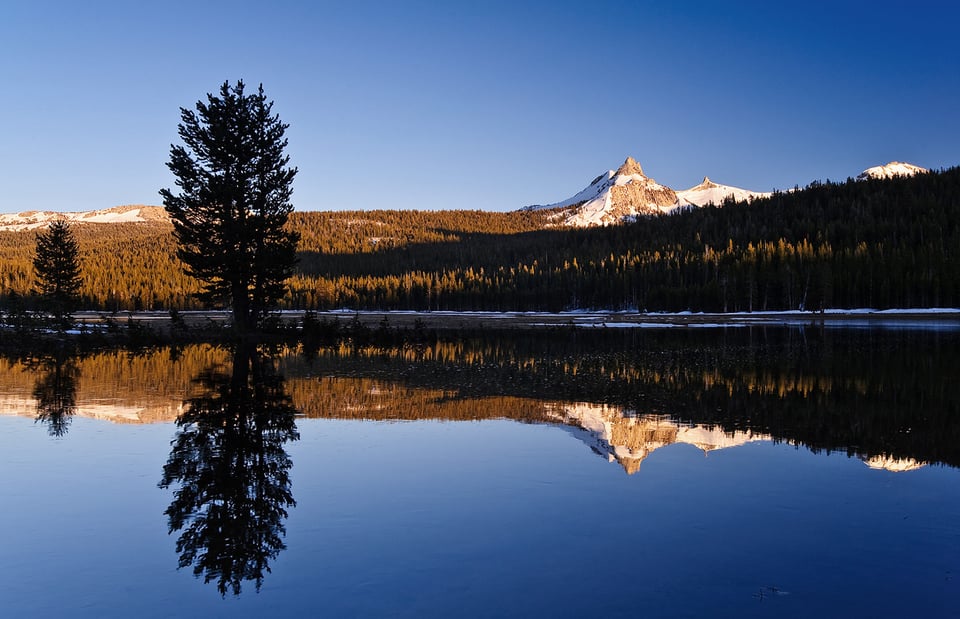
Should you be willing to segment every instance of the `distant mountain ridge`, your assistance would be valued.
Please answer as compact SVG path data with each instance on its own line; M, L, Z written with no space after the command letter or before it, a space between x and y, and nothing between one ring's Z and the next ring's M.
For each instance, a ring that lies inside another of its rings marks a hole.
M640 164L632 157L628 157L617 170L609 170L597 177L584 189L568 199L549 204L528 206L521 210L563 209L556 217L556 223L573 227L583 227L621 223L635 220L638 216L664 214L710 205L720 205L728 199L744 202L771 196L771 192L763 192L715 183L706 175L701 183L685 190L676 190L658 183L644 173ZM893 161L885 165L868 168L857 176L857 180L882 179L925 173L930 170L909 163Z
M73 223L130 223L167 222L168 217L163 207L142 205L124 205L110 208L91 211L78 212L26 211L15 214L0 214L0 231L18 231L35 229L45 227L54 221L63 220Z
M659 183L645 174L639 162L629 155L618 169L608 171L598 176L584 189L568 199L549 204L527 206L519 210L559 210L552 223L574 227L585 227L630 222L640 216L672 213L711 204L721 205L727 198L742 202L768 197L772 194L716 183L705 175L699 184L684 190L675 190ZM163 207L147 205L123 205L91 211L66 212L30 210L14 214L0 214L0 231L21 231L42 228L57 220L63 220L73 223L168 223L169 218ZM857 176L857 180L884 179L930 172L926 169L906 162L892 161L887 164L868 168Z

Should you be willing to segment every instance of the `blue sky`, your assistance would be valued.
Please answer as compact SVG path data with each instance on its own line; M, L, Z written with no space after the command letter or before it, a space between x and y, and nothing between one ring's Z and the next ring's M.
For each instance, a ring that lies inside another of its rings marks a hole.
M289 154L300 171L293 190L297 210L398 208L506 210L564 199L632 154L651 177L674 188L689 188L707 174L715 181L756 190L793 187L818 179L841 179L895 158L935 169L960 164L960 8L953 2L496 2L55 2L10 0L0 10L0 123L0 211L93 209L133 203L160 204L159 188L174 186L166 165L170 144L176 141L180 106L190 107L226 80L262 83L282 120L288 123Z

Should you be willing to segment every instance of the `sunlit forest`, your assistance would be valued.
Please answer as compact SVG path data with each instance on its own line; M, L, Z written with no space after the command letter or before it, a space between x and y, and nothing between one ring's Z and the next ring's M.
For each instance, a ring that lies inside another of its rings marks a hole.
M437 211L295 212L288 223L302 233L298 267L283 307L301 309L531 310L630 309L653 311L744 311L870 307L874 308L960 306L960 167L907 178L819 183L749 203L730 203L608 227L581 229L557 227L551 211L490 212L453 210ZM186 276L177 260L169 223L76 225L83 275L83 307L102 311L197 308L197 283ZM31 260L36 232L0 232L0 302L29 295L33 282Z

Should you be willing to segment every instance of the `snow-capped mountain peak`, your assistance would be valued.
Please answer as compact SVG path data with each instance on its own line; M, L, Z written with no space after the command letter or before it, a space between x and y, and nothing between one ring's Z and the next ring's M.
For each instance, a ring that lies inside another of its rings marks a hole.
M671 189L646 176L640 164L633 157L628 157L617 170L609 170L595 178L586 188L568 199L551 204L530 206L526 209L553 209L570 208L568 212L562 214L564 224L581 227L615 223L635 217L640 214L654 214L669 211L679 205L675 192Z
M704 206L711 203L720 205L728 197L743 201L770 195L715 183L707 177L698 185L684 191L676 191L669 187L660 184L645 174L640 164L632 157L628 157L617 170L609 170L594 179L584 190L565 200L550 204L525 207L529 209L565 209L556 217L565 225L579 227L614 224L635 219L639 216L671 213L679 209Z
M871 167L863 171L857 178L857 180L877 179L885 179L900 176L912 176L916 174L930 172L926 169L909 163L896 161L892 161L885 165Z

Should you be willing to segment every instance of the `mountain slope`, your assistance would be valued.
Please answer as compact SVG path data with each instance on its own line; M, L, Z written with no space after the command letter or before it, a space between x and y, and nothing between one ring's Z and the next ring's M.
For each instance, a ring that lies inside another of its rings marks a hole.
M720 205L729 198L738 201L744 202L763 197L768 197L772 194L768 192L758 192L715 183L705 176L701 183L689 189L675 192L683 205L695 207L701 207L710 204Z

